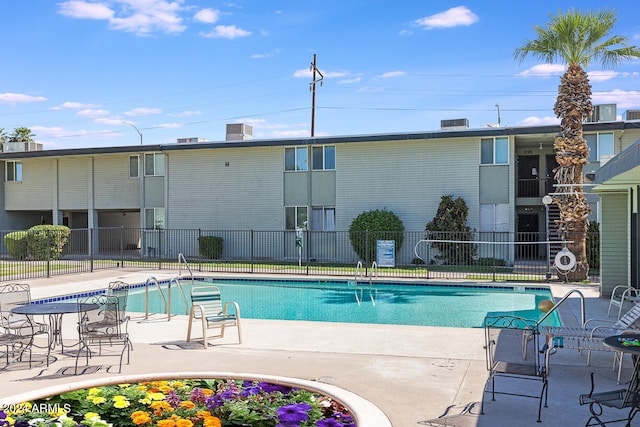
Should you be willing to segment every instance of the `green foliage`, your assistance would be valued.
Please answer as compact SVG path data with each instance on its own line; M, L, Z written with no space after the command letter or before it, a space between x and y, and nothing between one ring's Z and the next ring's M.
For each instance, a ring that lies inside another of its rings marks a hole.
M70 235L71 231L68 227L64 226L44 225L37 225L26 231L18 231L7 234L4 238L4 242L9 252L10 256L14 259L25 259L30 257L39 260L54 260L59 259Z
M223 238L216 236L201 236L198 238L199 248L199 253L202 258L209 259L218 259L222 256L223 248Z
M398 252L402 245L404 237L404 226L402 222L393 212L383 209L363 212L354 219L351 224L348 231L351 244L356 254L367 263L369 263L376 259L376 240L395 240L395 251Z
M469 241L473 241L471 230L467 225L468 207L465 201L459 197L455 199L453 195L443 195L435 216L433 219L426 224L425 229L427 233L427 238L431 240L446 240ZM477 255L477 248L475 244L465 243L432 242L429 244L439 252L433 257L445 265L472 265Z
M27 238L28 246L28 253L38 260L59 259L70 235L71 231L68 227L60 225L37 225L29 229Z
M594 222L590 222L587 230L586 245L586 255L588 264L590 269L596 269L596 270L600 268L600 232L599 223Z
M19 260L27 258L27 231L16 231L6 234L4 237L4 242L10 256L13 259Z

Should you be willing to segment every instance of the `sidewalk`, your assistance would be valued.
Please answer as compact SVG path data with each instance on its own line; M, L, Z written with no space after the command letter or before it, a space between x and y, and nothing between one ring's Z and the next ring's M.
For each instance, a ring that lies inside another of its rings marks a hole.
M147 320L133 312L129 328L134 347L130 364L123 366L122 375L192 374L262 375L301 379L323 386L339 387L364 399L379 408L394 427L416 426L421 421L440 416L451 405L461 408L473 402L480 402L487 375L484 350L484 331L480 329L351 324L243 319L243 345L236 344L236 328L230 328L224 340L212 340L208 349L203 348L201 342L186 343L187 316L177 316L168 321L159 315ZM549 425L583 425L589 416L588 408L578 405L578 396L590 389L589 373L593 370L615 381L616 372L612 370L613 354L608 352L594 352L590 366L586 367L586 356L571 350L560 350L552 357L549 384L549 407L542 410L542 423ZM62 375L61 371L74 364L75 359L57 354L58 359L49 368L40 367L29 370L7 370L0 374L5 387L0 388L0 401L8 401L11 396L49 387L71 387L75 382L113 379L113 358L92 358L89 363L98 371L77 376ZM537 400L499 395L493 403L487 394L484 415L478 415L479 405L454 424L460 426L535 426L537 415ZM120 270L29 281L34 299L92 288L104 288L111 279L139 283L146 281L149 272ZM572 289L578 289L586 296L587 318L605 318L608 302L597 297L598 288L586 285L574 287L552 283L553 294L558 299ZM576 324L580 315L579 300L572 297L560 313L565 326ZM155 272L151 274L160 279L175 277L176 272ZM64 318L66 331L74 330L76 319ZM627 359L623 376L629 377L631 364ZM372 427L383 425L368 423Z

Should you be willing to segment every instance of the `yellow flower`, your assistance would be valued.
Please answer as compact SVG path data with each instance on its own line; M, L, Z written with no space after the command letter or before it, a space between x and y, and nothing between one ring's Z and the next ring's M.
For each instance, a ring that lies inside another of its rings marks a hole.
M165 395L162 393L157 392L155 393L148 393L147 396L149 399L157 401L160 401L165 399Z
M142 404L147 405L151 403L151 399L150 399L147 397L140 399L137 401Z
M173 388L167 385L163 385L157 388L162 392L166 394L170 392Z
M87 412L86 414L85 412L84 418L87 419L95 418L99 418L101 416L97 413L93 412Z
M98 396L92 396L92 398L90 399L93 403L98 405L102 403L106 402L106 400L104 397Z
M184 383L183 383L180 381L174 381L172 384L174 388L180 388L184 387Z
M120 409L128 407L131 405L129 401L127 400L115 400L113 407Z
M115 401L122 400L127 400L127 397L122 395L115 395L117 396L113 396L113 400Z
M96 395L101 393L101 389L99 388L94 387L89 389L88 392L89 395Z

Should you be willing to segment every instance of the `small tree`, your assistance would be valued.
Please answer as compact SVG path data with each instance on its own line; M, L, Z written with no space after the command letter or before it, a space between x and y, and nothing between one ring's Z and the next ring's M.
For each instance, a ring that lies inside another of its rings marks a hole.
M357 255L367 263L372 262L376 257L376 240L394 240L396 253L400 250L403 242L405 228L401 220L393 212L383 209L363 212L354 219L349 228L349 237L353 248Z
M471 230L467 225L468 208L465 201L461 198L454 199L454 195L443 195L437 211L435 217L425 225L425 229L427 233L427 238L431 240L444 240L473 241ZM440 252L433 257L444 264L453 265L457 264L464 265L468 265L473 264L474 260L477 256L477 248L475 244L469 243L432 242L430 245Z

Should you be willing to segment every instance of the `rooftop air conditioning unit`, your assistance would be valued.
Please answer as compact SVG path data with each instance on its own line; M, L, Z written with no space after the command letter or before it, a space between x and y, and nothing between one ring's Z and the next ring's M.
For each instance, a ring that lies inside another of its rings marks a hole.
M625 116L625 120L640 120L640 110L627 110Z
M252 126L246 124L240 123L235 124L226 124L226 141L236 141L249 140L253 139L253 130Z
M591 116L587 121L590 122L594 122L615 121L617 113L616 104L604 104L600 105L594 105L594 107Z
M452 130L469 129L469 120L465 118L460 119L451 119L441 120L441 130Z

